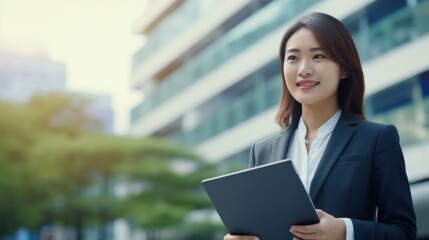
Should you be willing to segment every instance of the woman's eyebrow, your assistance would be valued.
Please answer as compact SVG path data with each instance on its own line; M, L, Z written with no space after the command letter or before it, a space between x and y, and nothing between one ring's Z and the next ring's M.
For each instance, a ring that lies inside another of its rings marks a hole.
M285 52L300 52L300 50L295 48L290 48L292 49L289 49Z
M309 51L318 51L325 50L321 47L314 47L309 49L311 50Z
M321 47L314 47L310 48L310 51L321 51L325 50ZM296 48L293 48L286 50L286 52L300 52L301 50Z

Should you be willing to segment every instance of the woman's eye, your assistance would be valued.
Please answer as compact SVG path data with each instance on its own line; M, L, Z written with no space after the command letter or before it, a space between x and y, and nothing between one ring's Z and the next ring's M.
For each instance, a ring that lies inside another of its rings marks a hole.
M287 60L294 61L298 60L299 59L295 56L293 55L289 55L291 56L288 56Z
M315 54L313 58L316 59L323 59L326 57L322 54Z

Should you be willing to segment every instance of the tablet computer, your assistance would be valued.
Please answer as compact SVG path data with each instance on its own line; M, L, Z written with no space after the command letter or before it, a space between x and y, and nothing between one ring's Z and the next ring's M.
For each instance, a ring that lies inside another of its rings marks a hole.
M292 161L287 159L212 178L206 179L201 182L203 186L225 226L230 234L235 235L253 235L257 236L262 240L292 239L293 235L290 232L291 225L305 225L318 223L319 219L317 215L313 204L293 166Z

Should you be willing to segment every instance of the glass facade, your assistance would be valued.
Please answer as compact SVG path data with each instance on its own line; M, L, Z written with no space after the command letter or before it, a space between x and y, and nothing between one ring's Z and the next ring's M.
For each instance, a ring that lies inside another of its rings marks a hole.
M246 88L237 94L237 90L232 94L228 94L227 91L217 96L217 98L221 98L224 102L209 116L205 116L197 127L188 132L181 132L172 137L180 142L191 146L213 137L235 126L277 104L279 101L281 93L281 82L278 75L279 69L277 61L273 61L272 63L247 77L236 85L243 84L244 82L249 83ZM214 102L220 102L217 100L211 100ZM236 86L231 87L233 90ZM227 95L235 95L230 97Z
M401 145L407 145L429 139L429 70L417 75L402 82L371 95L366 98L367 113L367 117L372 120L385 123L392 123L397 127L401 138Z
M66 91L66 66L62 63L55 62L47 58L33 56L29 56L4 52L0 52L0 99L16 102L27 102L35 93L42 94L52 92L62 92Z
M170 99L176 94L200 79L259 40L316 2L316 0L295 0L281 1L277 0L270 3L260 9L255 9L255 13L250 16L226 33L217 41L206 48L200 53L192 58L185 64L165 79L149 93L147 99L132 110L131 115L131 122L133 123L163 103ZM288 9L286 12L282 9Z
M182 4L170 15L163 19L161 23L152 31L148 37L148 41L139 51L134 54L133 59L133 71L146 59L159 49L174 36L188 28L190 24L191 24L199 19L209 12L218 5L219 5L220 1L214 0L193 0L189 1L186 1Z
M274 0L265 2L263 8L257 9L245 19L225 33L219 38L190 59L156 86L146 99L132 110L131 119L132 123L142 118L175 95L202 78L295 16L317 2L313 0L300 1L296 0L282 1ZM174 120L175 126L162 135L189 146L194 146L216 136L277 105L281 94L281 82L279 74L280 67L276 58L273 61L244 78L234 85L201 105L193 111L199 115L198 123L190 128L184 129L180 127L182 118ZM429 32L429 0L408 1L402 0L379 0L369 5L343 20L343 22L352 34L363 62L367 62L399 46L410 42L421 37ZM399 129L402 145L411 144L429 138L429 75L427 71L405 80L398 84L366 97L365 106L368 119L380 122L395 124ZM230 158L247 159L247 149ZM290 11L279 11L285 9L290 9Z
M242 80L255 82L252 87L230 99L220 107L209 117L204 120L194 129L188 132L181 132L176 134L173 139L191 146L195 145L213 137L222 132L237 125L258 114L278 104L281 93L281 85L280 76L278 72L280 68L276 59L263 69L260 69L250 76ZM362 10L367 14L357 13L358 17L352 16L344 21L348 27L355 25L360 22L364 22L368 23L354 30L354 38L360 54L364 63L380 55L371 48L361 46L371 45L368 43L373 35L366 33L383 32L387 32L392 35L382 35L386 38L393 37L393 33L389 30L405 16L414 19L408 30L402 29L401 45L429 32L429 21L426 21L427 15L422 14L422 8L429 14L429 1L421 1L415 6L402 5L400 8L385 14L382 18L372 22L373 25L369 24L369 20L371 11L377 11L371 5ZM401 106L401 102L411 102L411 95L406 96L404 92L396 91L389 91L381 93L385 99L390 99L383 102L391 105L373 104L374 101L367 101L366 108L374 110L374 113L369 112L369 118L377 121L384 122L397 123L390 115L395 113L399 114L405 110L391 109ZM388 51L393 48L398 46L399 40L396 44L387 44L384 51ZM266 68L273 69L276 73L271 73L268 78L264 72ZM406 80L398 89L411 89ZM413 142L412 138L408 137L404 137L403 142L405 144ZM402 131L403 127L398 127L401 135L407 136L406 130ZM404 37L404 32L409 33L408 37ZM416 115L407 115L413 118ZM414 108L419 107L414 104ZM219 97L225 96L220 94ZM387 1L379 1L378 3ZM405 125L400 123L397 125Z
M378 1L362 10L349 17L343 21L350 31L354 39L360 54L361 59L363 62L376 57L392 49L421 36L429 32L429 0L418 1L415 5L407 4L405 0L394 0L390 1L385 0Z

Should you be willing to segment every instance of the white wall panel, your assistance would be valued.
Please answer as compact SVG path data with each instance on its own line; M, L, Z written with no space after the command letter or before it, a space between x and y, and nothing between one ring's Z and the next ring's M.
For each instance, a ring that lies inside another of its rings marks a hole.
M426 35L416 40L394 49L379 57L367 63L363 66L365 76L366 90L367 95L374 93L397 83L429 69L429 59L428 55L429 51L429 34Z
M204 18L199 19L195 24L182 33L173 38L160 49L142 63L133 74L131 78L131 82L132 86L139 86L145 84L145 82L150 80L161 70L176 60L200 41L206 36L213 32L218 26L222 24L224 20L229 18L249 3L252 0L235 0L233 1L228 1L228 4L222 4L216 9L215 14L211 14Z

